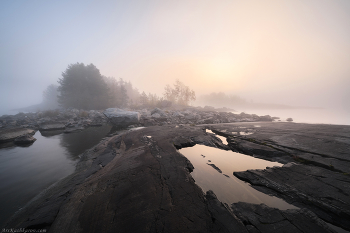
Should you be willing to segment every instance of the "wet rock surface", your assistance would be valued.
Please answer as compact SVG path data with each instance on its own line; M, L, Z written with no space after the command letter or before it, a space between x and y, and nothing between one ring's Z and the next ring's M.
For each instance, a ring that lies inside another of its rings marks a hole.
M350 127L338 125L320 125L285 123L259 123L260 128L251 123L209 126L213 132L228 138L228 144L231 150L272 161L276 161L286 164L282 167L275 167L262 170L252 170L241 172L235 172L234 175L242 180L249 182L256 189L265 193L277 196L298 207L307 208L326 221L350 231L350 178L349 173L350 163ZM248 135L242 135L238 134L242 129L253 133Z
M348 230L349 208L349 176L331 168L327 169L316 164L306 164L300 159L305 153L347 162L347 157L343 150L348 147L350 126L306 125L290 123L259 123L260 127L255 127L253 123L235 123L198 126L182 125L156 126L126 132L106 138L93 148L83 154L75 172L42 193L13 217L6 227L10 228L47 229L51 232L206 232L332 232L320 218ZM186 157L177 152L178 148L202 144L223 149L230 149L274 161L284 161L285 166L235 173L236 177L251 183L253 187L260 191L280 197L291 203L306 209L281 211L261 205L254 205L247 203L221 203L211 191L205 194L195 183L190 173L195 169ZM213 134L205 132L204 128L210 128L213 132L228 138L228 146L222 144ZM327 139L335 142L327 144L337 148L318 147L317 143L322 144ZM253 133L248 135L239 135L242 130ZM301 147L296 146L288 135L298 142Z
M233 232L229 227L233 224L219 216L228 216L224 209L219 206L207 203L204 193L194 182L190 174L194 166L182 155L178 153L174 145L175 135L181 135L188 139L193 137L209 145L216 145L211 141L212 137L204 132L201 128L184 126L179 128L157 126L129 132L108 138L95 147L85 153L78 164L76 172L44 192L24 208L9 222L7 226L30 228L45 228L52 232L108 232L112 231L123 232ZM215 203L220 203L216 199Z
M241 202L232 204L232 210L239 220L244 223L249 232L273 233L274 232L278 233L282 232L289 233L297 233L332 232L336 232L322 221L313 213L306 209L300 209L280 210L275 208L271 208L263 204L258 205Z
M291 164L280 168L275 167L260 171L256 170L251 170L244 172L235 172L234 175L239 178L250 183L259 190L282 198L300 207L305 207L311 210L324 220L349 230L350 208L350 200L349 196L350 190L350 177L341 173L332 172L323 168L312 166Z

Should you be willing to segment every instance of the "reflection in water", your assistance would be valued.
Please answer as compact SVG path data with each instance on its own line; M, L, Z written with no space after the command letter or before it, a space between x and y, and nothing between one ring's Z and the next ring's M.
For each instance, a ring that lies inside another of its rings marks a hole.
M91 127L79 132L64 134L60 135L60 146L64 147L67 151L67 155L71 160L75 161L81 153L95 145L100 142L101 139L107 135L110 131L112 127L108 125L103 125L105 126L97 127Z
M230 204L241 201L244 202L259 204L264 203L269 206L281 209L295 209L296 207L287 203L279 198L267 195L254 189L247 183L240 180L233 175L233 172L240 171L245 171L251 169L264 169L268 166L282 166L283 164L268 161L229 151L226 151L202 145L196 145L193 147L183 148L179 151L190 160L194 167L194 171L191 173L197 185L201 187L203 191L213 190L220 201ZM222 175L218 171L207 164L214 164L222 171Z
M240 135L249 135L253 134L253 132L239 132Z
M215 136L221 140L223 144L227 145L228 143L226 138L222 136L216 134L210 130L208 129L206 129L206 132L209 133L215 134Z
M17 210L25 205L28 201L52 184L61 179L74 172L77 159L79 154L90 148L99 142L110 130L112 126L103 126L90 128L76 133L55 135L55 133L44 134L49 136L42 136L38 130L34 136L37 140L30 147L10 147L0 149L0 218L0 227L4 224L6 220L14 214Z

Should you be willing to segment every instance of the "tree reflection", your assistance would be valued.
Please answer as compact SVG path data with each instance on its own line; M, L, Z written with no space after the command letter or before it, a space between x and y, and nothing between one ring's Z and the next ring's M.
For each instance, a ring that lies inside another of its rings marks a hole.
M112 127L113 126L107 125L103 125L105 126L97 127L92 127L85 129L82 131L72 133L68 134L62 134L61 138L60 139L60 145L65 148L66 148L68 157L72 160L75 161L81 153L99 143L103 137L105 137L110 131Z

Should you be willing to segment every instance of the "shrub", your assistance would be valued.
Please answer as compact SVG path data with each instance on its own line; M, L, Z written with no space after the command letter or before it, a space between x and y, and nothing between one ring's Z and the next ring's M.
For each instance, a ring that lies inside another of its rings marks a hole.
M86 111L80 111L79 116L80 117L88 117L89 115L90 114Z
M58 115L59 114L59 110L46 110L48 111L43 111L42 113L42 117L54 117Z

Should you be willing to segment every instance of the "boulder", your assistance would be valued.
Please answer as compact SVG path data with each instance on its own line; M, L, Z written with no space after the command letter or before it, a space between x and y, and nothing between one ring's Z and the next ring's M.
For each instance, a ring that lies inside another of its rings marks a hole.
M42 131L57 130L61 130L65 129L65 124L63 123L44 123L39 125L39 130Z
M177 111L173 113L172 116L175 117L183 117L185 116L181 113Z
M287 118L286 121L291 122L294 120L291 118Z
M162 116L166 115L164 111L158 108L156 108L152 110L151 113L152 117L154 114L160 114L158 115Z
M160 118L162 116L158 113L155 113L151 115L153 116L151 117L156 118Z
M17 138L28 134L32 135L36 132L35 131L31 129L21 128L13 128L11 129L5 129L0 131L0 143L11 141L12 141Z
M34 143L37 139L32 136L33 135L28 134L27 135L21 136L15 139L14 142L16 144L23 145L30 144Z
M137 124L139 123L140 119L140 115L138 112L128 111L123 110L118 108L109 108L104 111L104 114L114 126L121 127L126 127L130 125Z

